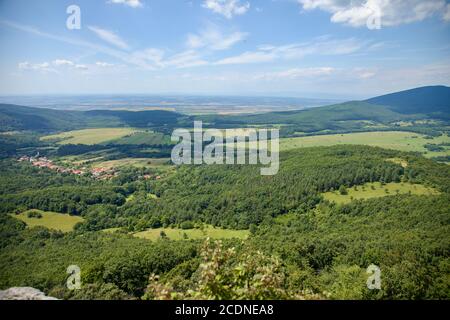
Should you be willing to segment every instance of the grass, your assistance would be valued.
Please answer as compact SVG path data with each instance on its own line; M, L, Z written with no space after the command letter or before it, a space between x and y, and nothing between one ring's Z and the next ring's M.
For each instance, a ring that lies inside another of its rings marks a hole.
M83 144L90 145L99 144L131 135L137 132L137 130L132 128L96 128L94 129L87 129L64 132L59 134L46 136L41 138L41 140L46 141L58 141L58 144Z
M161 231L164 231L168 238L172 240L195 239L203 239L207 238L216 239L227 239L231 238L246 239L249 234L249 230L234 230L215 228L212 226L206 226L203 230L199 229L190 229L186 230L175 228L165 228L149 229L145 231L136 233L134 235L135 237L142 238L154 241L160 238ZM186 233L187 238L183 237Z
M39 210L32 210L41 213L42 218L30 218L26 215L30 210L22 213L18 215L12 215L16 218L21 220L26 223L28 227L42 226L51 229L58 230L64 232L68 232L72 231L74 226L78 223L84 221L84 219L78 216L71 216L67 214L64 214L52 212L47 212Z
M385 160L388 161L401 165L404 168L408 167L408 162L406 160L399 158L390 158L388 159Z
M450 155L450 149L438 152L431 152L424 148L424 145L428 143L436 144L445 143L450 143L450 137L445 135L431 139L425 139L424 135L415 133L395 131L387 131L385 132L373 132L359 133L341 134L325 135L280 139L280 150L285 150L308 147L319 146L326 146L346 144L356 144L374 146L402 151L413 152L419 152L423 154L427 157L443 156Z
M150 199L159 199L157 195L151 193L147 193L147 198ZM126 202L134 201L135 200L135 196L136 195L132 194L126 198Z
M112 143L121 144L128 144L139 145L143 144L152 145L160 145L158 144L168 145L172 144L171 137L158 132L148 131L143 132L139 131L112 141Z
M112 168L117 168L125 166L132 166L140 168L145 167L157 168L170 167L168 163L170 159L168 158L153 158L155 159L147 158L126 158L122 159L114 160L92 163L92 167L97 168L97 167Z
M337 191L323 193L324 199L341 204L345 204L357 199L367 199L399 194L406 194L410 193L416 195L435 195L440 193L435 189L418 184L404 183L389 183L382 185L378 182L374 183L367 183L361 186L357 186L357 191L353 187L347 189L348 195L342 195Z
M102 229L101 232L109 233L113 233L118 232L122 230L122 228L118 227L113 227L115 228Z

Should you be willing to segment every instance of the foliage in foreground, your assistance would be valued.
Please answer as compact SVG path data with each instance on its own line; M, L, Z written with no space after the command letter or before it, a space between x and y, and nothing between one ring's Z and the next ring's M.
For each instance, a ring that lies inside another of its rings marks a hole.
M449 299L450 233L450 168L415 155L359 146L340 146L297 150L282 154L283 160L279 175L275 177L260 177L257 168L217 166L184 167L158 181L145 181L137 179L143 172L128 170L110 182L92 181L85 177L66 176L6 161L0 163L0 205L3 212L0 216L0 289L16 286L32 286L65 299L140 299L146 292L146 298L249 298L262 299L270 298L391 299ZM151 242L120 233L109 234L95 231L107 227L122 226L132 230L150 227L173 226L186 227L186 222L209 222L227 227L250 227L252 236L246 241L226 240L222 247L209 245L202 251L201 243L193 240L173 241L166 239ZM323 199L321 193L345 185L346 190L370 181L385 182L401 180L435 187L441 193L434 195L394 195L337 205ZM51 231L42 227L26 228L24 224L8 215L16 210L53 206L65 213L66 201L75 207L87 221L68 234ZM73 264L81 266L83 290L70 293L64 288L67 277L66 267ZM366 267L371 264L379 265L382 271L382 290L369 291L366 286ZM408 164L406 168L386 160L399 157ZM148 281L151 274L160 275L159 282ZM134 200L123 202L129 193L134 195ZM260 284L267 280L272 287L266 289ZM159 197L149 199L149 191Z
M165 283L161 283L158 276L152 275L144 299L160 299L164 300L173 299L235 300L246 299L252 300L275 299L303 299L307 297L286 290L286 275L282 263L276 258L265 255L260 251L237 254L235 247L225 249L219 240L212 244L208 238L200 249L202 261L198 268L184 284L184 291L177 291L177 282L181 279L177 277L170 279ZM308 298L312 298L311 294Z

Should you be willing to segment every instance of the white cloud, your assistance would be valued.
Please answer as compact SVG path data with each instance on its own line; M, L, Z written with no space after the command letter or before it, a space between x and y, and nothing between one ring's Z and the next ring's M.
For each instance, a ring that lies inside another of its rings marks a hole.
M118 4L123 4L130 7L135 8L142 7L143 5L140 0L110 0L109 3Z
M207 48L213 50L223 50L227 49L231 47L237 43L248 37L248 33L236 32L226 35L219 31L217 27L213 26L210 26L198 34L189 34L187 38L186 44L190 49Z
M368 20L379 14L380 20L382 26L392 26L421 21L434 15L441 14L445 8L446 4L446 0L429 0L425 1L421 0L297 0L302 6L304 10L309 10L318 9L326 11L332 14L331 21L337 23L343 23L355 27L367 26ZM444 20L448 18L445 12L442 17Z
M315 41L304 43L297 43L280 46L268 46L268 45L259 47L257 51L249 51L237 56L229 57L216 62L216 64L222 65L231 64L242 64L268 62L278 59L284 59L288 60L293 59L299 59L309 55L342 55L354 53L368 46L369 42L359 40L354 38L340 39L342 40L330 39L327 37L316 38Z
M164 50L154 48L150 48L143 50L128 52L115 49L95 43L70 38L62 37L52 34L44 32L36 28L30 26L22 25L7 21L0 20L0 24L32 34L41 37L61 42L67 44L88 48L95 52L99 52L107 55L113 58L118 59L129 65L133 65L146 70L155 70L167 67L184 68L202 66L210 63L203 59L200 54L191 49L168 57L167 59ZM216 50L230 46L240 39L244 37L244 33L236 33L222 38L222 42L218 40L208 44L216 49Z
M114 32L94 26L89 26L88 28L93 32L100 38L105 41L121 49L128 49L129 47L127 43L117 35Z
M359 74L359 77L362 79L366 79L373 78L376 74L375 72L365 71L367 72L363 72Z
M68 67L69 69L64 70L78 70L85 71L89 69L88 65L80 64L76 64L70 60L62 59L58 59L51 62L52 63L46 62L33 64L28 62L22 62L17 65L20 70L29 70L38 71L46 73L59 73L60 68ZM55 68L50 67L53 65Z
M447 5L444 12L443 18L446 22L450 22L450 4L447 4Z
M294 68L278 72L267 73L255 76L255 80L266 80L287 79L296 79L312 77L327 76L333 74L337 70L332 67L316 67L314 68Z
M73 62L69 60L62 59L58 59L51 62L56 66L74 66L74 62Z
M160 69L170 67L180 68L195 67L205 65L209 63L202 59L201 55L200 55L194 50L189 50L166 57L166 53L162 50L154 48L150 48L143 50L134 52L130 55L129 62L147 69L152 70Z
M104 62L99 62L101 61L95 63L95 65L99 67L105 68L112 67L115 65L110 63Z
M52 62L53 65L57 67L66 67L73 68L79 70L88 70L88 66L83 64L77 64L72 61L65 59L57 59Z
M47 62L34 64L29 62L22 62L18 64L18 68L21 70L28 70L39 71L45 73L56 73L57 71L55 69L51 68L49 63Z
M165 61L163 63L164 66L172 66L178 68L196 67L199 66L207 65L208 63L207 61L203 60L199 54L192 50L189 50L175 55L171 57Z
M133 52L128 58L126 62L137 65L149 70L163 67L163 61L165 53L164 51L159 49L153 48L149 48L142 50Z
M24 25L5 20L0 20L0 24L40 37L49 39L63 43L76 46L87 48L97 53L97 52L105 54L109 56L123 61L128 64L135 64L131 60L131 55L127 53L120 50L114 49L108 46L104 46L97 43L90 42L76 39L72 37L64 37L42 31L32 26Z
M79 64L75 65L75 68L79 70L84 70L82 71L87 70L88 70L88 66L82 64Z
M247 2L243 3L239 0L204 0L203 7L211 10L216 13L220 14L229 19L236 15L244 15L249 9L251 5Z
M222 59L216 62L217 65L241 64L260 63L273 61L276 57L277 56L273 53L269 52L264 52L260 51L252 52L248 51L250 52L245 52L239 55Z

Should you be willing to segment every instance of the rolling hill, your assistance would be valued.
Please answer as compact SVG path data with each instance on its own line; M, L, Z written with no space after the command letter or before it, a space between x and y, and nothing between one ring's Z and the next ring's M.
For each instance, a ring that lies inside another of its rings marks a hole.
M435 86L418 88L377 97L364 101L354 101L333 105L308 109L304 110L243 115L198 115L194 119L203 120L207 126L220 128L261 125L276 125L282 127L282 134L287 135L338 132L363 131L390 129L401 126L400 122L406 125L408 130L421 132L434 126L441 131L450 119L450 88L443 86ZM145 128L154 128L168 132L177 126L190 126L193 118L176 112L159 110L137 111L98 110L88 111L68 111L27 107L12 105L0 104L0 131L26 130L46 132L53 131L63 131L86 128L101 127L119 127L123 126ZM437 120L432 125L430 120Z
M363 131L390 129L398 127L412 131L424 132L425 128L435 127L440 128L450 120L450 88L443 86L437 87L424 87L373 98L365 101L352 101L339 104L296 111L267 113L242 116L203 116L203 120L218 127L273 124L274 125L285 125L281 132L287 135L301 133L308 134L317 133Z
M448 115L450 112L450 88L445 86L428 86L385 95L366 100L367 103L386 106L392 111L404 114L442 113Z
M129 111L112 111L108 110L78 111L59 110L40 108L27 107L14 105L0 104L0 132L21 130L25 130L41 132L64 131L87 128L104 127L156 127L172 126L185 116L175 112L158 110L139 111L135 112Z

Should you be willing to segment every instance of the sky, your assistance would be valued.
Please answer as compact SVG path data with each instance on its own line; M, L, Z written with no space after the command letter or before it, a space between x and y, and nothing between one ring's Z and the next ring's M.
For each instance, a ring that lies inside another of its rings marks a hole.
M99 94L168 94L290 96L317 98L362 98L427 85L450 85L450 2L444 0L157 0L0 0L0 95Z

